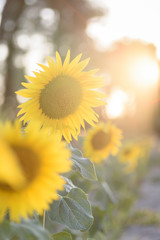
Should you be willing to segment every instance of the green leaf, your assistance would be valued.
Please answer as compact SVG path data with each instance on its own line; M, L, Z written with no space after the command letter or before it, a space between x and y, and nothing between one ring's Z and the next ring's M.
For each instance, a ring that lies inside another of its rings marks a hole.
M13 233L10 222L6 221L5 221L1 223L0 226L0 239L3 240L9 240L13 235Z
M81 189L77 188L74 188L70 190L70 192L64 197L60 197L59 201L54 201L52 205L51 204L51 209L48 213L49 216L51 220L56 221L65 225L71 229L84 231L88 230L91 226L93 222L93 218L90 205L89 203L86 195Z
M66 232L62 232L52 235L53 240L72 240L72 237L70 233Z
M21 223L17 223L6 221L0 224L0 240L8 240L12 239L21 240L26 240L30 239L37 240L49 240L49 233L44 229L42 227L38 221L32 220L29 219L29 220L24 221L23 219Z
M21 240L21 239L26 240L30 239L39 240L49 240L49 233L43 228L42 227L38 221L32 220L23 220L22 222L18 224L16 223L11 223L12 229L15 235Z
M97 178L94 165L89 159L78 156L74 154L72 154L72 159L74 163L74 167L79 171L82 176L83 177L89 180L97 180Z
M66 184L64 185L66 192L69 192L72 188L76 188L76 187L72 182L71 180L66 177L63 176L64 180L65 178Z
M50 209L47 213L47 217L48 215L49 217L52 221L55 221L59 223L62 223L60 216L59 218L59 213L60 203L63 197L60 196L60 199L56 201L53 201L52 206L51 204Z
M75 156L83 157L83 155L81 151L79 149L75 148L74 148L70 146L70 148L72 152L72 154L77 155Z
M82 176L83 177L89 180L97 180L97 178L94 165L89 159L85 158L83 158L83 154L82 153L79 149L73 148L70 144L69 147L71 149L72 155L72 161L73 159L75 169L79 171Z

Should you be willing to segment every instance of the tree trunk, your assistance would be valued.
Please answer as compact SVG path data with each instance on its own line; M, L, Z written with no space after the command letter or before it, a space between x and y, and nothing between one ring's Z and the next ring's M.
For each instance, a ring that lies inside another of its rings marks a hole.
M2 19L0 29L0 43L6 43L8 46L9 53L7 58L6 61L5 74L5 78L4 85L5 83L4 90L5 88L4 95L4 102L2 108L2 109L5 114L8 117L12 119L15 117L16 113L15 108L16 110L17 103L16 96L14 92L15 90L14 82L13 77L14 70L13 61L14 47L13 42L14 32L16 31L17 27L18 20L22 12L25 5L24 0L7 0L2 14ZM8 27L7 29L7 25L11 24L12 27Z

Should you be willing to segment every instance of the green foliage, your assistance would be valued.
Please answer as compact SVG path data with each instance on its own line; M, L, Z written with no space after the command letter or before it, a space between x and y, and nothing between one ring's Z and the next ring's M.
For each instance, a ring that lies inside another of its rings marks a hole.
M94 239L101 240L106 240L106 234L105 236L102 232L98 231L94 237L96 238Z
M97 207L99 207L99 209L104 210L108 209L107 208L108 202L108 198L106 193L101 185L97 184L96 183L93 187L92 185L92 188L89 193L89 199L91 202L92 206Z
M63 177L66 181L66 183L64 187L65 187L66 192L69 192L72 188L76 188L76 187L69 178L65 177Z
M114 195L111 189L107 183L108 182L103 182L102 185L104 190L110 199L113 203L117 203L117 200Z
M66 232L62 232L52 235L52 239L55 240L72 240L72 237L70 233Z
M67 175L63 178L66 180L65 189L61 194L59 201L55 201L51 206L51 209L48 214L52 222L51 225L54 228L56 222L60 223L59 229L56 229L56 232L66 231L67 226L67 231L69 230L73 240L113 240L118 240L125 227L127 227L133 219L130 211L138 195L137 186L145 174L141 175L144 171L144 166L133 174L127 174L123 171L123 167L117 160L112 158L105 162L98 165L98 164L91 168L93 173L95 171L95 167L98 178L97 182L92 179L85 176L87 175L82 174L81 170L76 167ZM71 148L72 152L72 157L76 162L77 158L83 164L83 157L81 152L77 149ZM88 199L86 195L82 190L82 189L88 194ZM128 216L131 220L128 221ZM91 211L91 206L92 208L92 214Z
M150 211L152 210L144 210L140 211L136 211L132 213L126 224L127 225L132 225L130 224L139 225L150 225L160 227L160 218L158 213L156 214L157 213Z
M91 210L91 207L89 203L86 195L81 189L77 188L74 188L70 190L70 191L66 196L62 197L57 201L54 201L52 205L51 204L51 209L48 213L48 214L51 219L51 220L56 221L65 225L71 229L85 231L89 229L93 222L93 218Z
M0 226L0 239L3 240L9 240L13 235L13 230L11 225L10 222L6 221L5 221L1 223Z
M59 193L59 200L55 201L51 204L50 209L46 214L46 220L45 224L46 230L42 227L39 221L40 216L35 215L35 219L24 221L18 224L5 221L0 224L0 240L64 240L115 240L119 239L124 229L131 224L151 224L159 227L160 221L156 214L143 212L139 213L130 211L138 195L137 187L142 178L142 172L144 174L144 167L133 174L125 174L121 165L114 159L105 162L100 165L94 166L90 160L83 158L82 153L77 149L71 148L72 152L72 158L74 162L74 167L72 171L64 176L63 177L66 182L64 191ZM96 172L98 177L98 181L95 181L96 177Z
M94 165L89 159L85 158L83 158L82 153L77 149L71 148L72 152L72 161L73 159L75 169L79 171L82 176L83 177L89 180L97 180L97 178Z
M34 220L30 220L24 221L24 220L20 223L13 223L8 221L4 221L4 222L0 224L0 239L3 240L25 240L48 240L50 239L49 234L40 224L38 221Z

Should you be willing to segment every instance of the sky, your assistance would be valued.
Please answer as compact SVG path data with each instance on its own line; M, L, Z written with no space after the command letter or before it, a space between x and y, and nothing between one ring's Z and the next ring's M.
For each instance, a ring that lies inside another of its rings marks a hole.
M96 46L99 48L106 48L110 47L112 43L118 40L126 38L137 39L143 40L147 42L153 43L157 48L157 55L160 59L160 33L159 29L160 19L160 0L99 0L90 0L90 2L103 7L109 10L105 17L98 20L97 19L93 19L88 26L87 31L88 35L92 37L96 42Z

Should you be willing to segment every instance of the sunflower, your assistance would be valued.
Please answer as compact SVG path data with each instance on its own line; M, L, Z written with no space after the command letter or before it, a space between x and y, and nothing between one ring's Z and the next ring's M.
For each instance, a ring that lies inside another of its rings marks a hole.
M90 129L84 141L84 152L85 156L89 158L94 162L100 162L105 159L111 154L114 155L116 154L121 143L120 142L121 138L122 140L122 134L121 130L114 126L114 125L110 123L104 124L106 123L100 123L94 128Z
M140 140L137 144L137 146L138 144L141 151L140 152L140 158L144 160L147 160L148 159L151 152L151 148L153 147L153 139L146 137L145 138Z
M88 63L89 59L84 60L80 62L81 54L77 56L74 60L70 62L70 51L68 51L63 64L62 63L60 55L56 51L56 64L52 58L48 57L48 66L37 64L44 70L39 72L34 72L35 77L25 76L31 83L21 83L25 88L15 93L30 99L17 107L21 108L17 116L22 115L20 119L31 124L36 120L40 120L40 127L48 127L50 132L55 131L61 136L63 136L67 142L71 141L73 136L76 140L80 131L81 125L84 129L84 120L93 126L98 120L98 115L92 108L107 104L103 100L106 94L104 94L92 89L95 89L104 85L103 78L94 76L97 71L97 69L86 72L82 71Z
M57 190L63 190L64 181L59 174L70 170L71 166L70 156L70 152L66 147L64 142L57 141L56 135L48 136L45 129L38 130L36 126L27 134L22 133L20 124L16 121L13 125L9 122L0 125L0 148L1 152L0 159L1 168L0 169L0 219L2 221L8 211L11 220L15 221L19 221L21 217L26 218L31 215L36 211L40 214L45 210L49 209L49 205L53 200L58 198Z
M125 172L128 173L129 173L135 170L138 164L139 157L140 159L142 155L142 152L140 146L132 142L127 142L129 143L124 144L120 150L118 154L118 160L123 164L125 164Z

